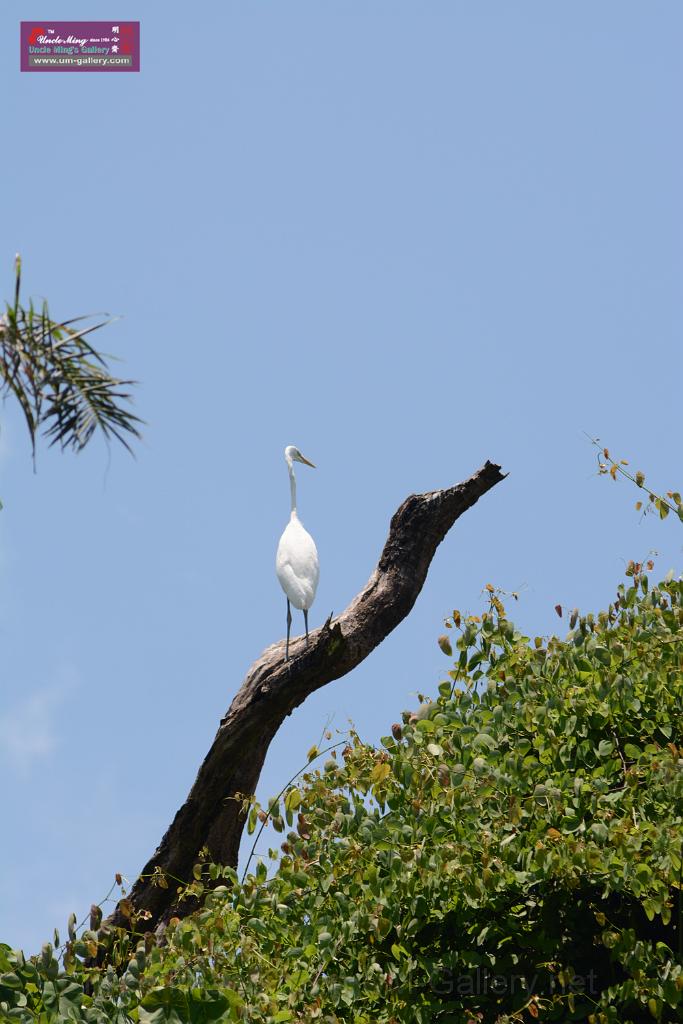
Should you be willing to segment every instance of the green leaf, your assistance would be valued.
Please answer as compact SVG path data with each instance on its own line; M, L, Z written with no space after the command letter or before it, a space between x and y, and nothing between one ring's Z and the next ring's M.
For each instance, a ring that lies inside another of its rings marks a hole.
M293 813L301 804L301 793L298 788L294 787L287 794L284 801L286 810Z
M372 770L371 775L371 780L375 785L379 785L388 778L391 773L390 764L384 760L376 764Z
M603 822L598 821L593 823L591 826L590 831L594 837L598 842L603 843L608 839L609 832L606 826Z
M599 663L607 667L609 667L611 663L611 655L608 649L604 647L599 646L594 649L594 654Z
M12 989L21 989L23 984L17 973L9 972L0 975L0 986Z
M484 732L480 732L475 737L472 745L477 748L482 749L486 749L490 751L495 750L497 746L495 739L488 733Z
M187 999L183 991L173 988L161 988L151 991L141 1002L138 1011L140 1024L188 1024L190 1017Z

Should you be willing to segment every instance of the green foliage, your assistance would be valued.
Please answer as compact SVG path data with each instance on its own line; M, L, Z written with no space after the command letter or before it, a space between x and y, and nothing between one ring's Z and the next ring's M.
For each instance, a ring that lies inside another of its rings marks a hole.
M99 428L107 440L115 438L131 451L128 438L140 436L138 427L141 422L126 406L131 396L125 388L135 382L112 377L103 356L90 345L85 337L105 325L101 322L87 325L91 317L79 317L59 323L50 318L46 302L39 311L30 302L27 309L20 304L21 262L17 255L14 303L6 305L6 311L0 318L0 395L12 395L21 407L34 453L37 434L41 429L50 443L80 451Z
M639 470L633 474L626 468L629 464L627 460L613 458L607 448L601 446L599 439L591 438L591 442L598 450L597 460L598 466L598 475L605 476L609 475L615 483L618 476L623 476L639 488L644 489L645 481L645 474ZM667 491L666 496L647 490L648 500L644 505L642 499L636 502L635 507L637 511L641 511L643 516L656 511L660 519L665 519L672 512L683 523L683 499L678 491Z
M677 1021L683 1017L682 849L683 845L683 581L669 580L653 585L635 564L612 605L596 616L572 614L567 638L526 638L514 628L497 593L488 586L488 607L480 617L454 614L440 643L452 666L436 697L394 725L377 750L352 733L340 757L335 750L319 771L312 762L265 811L252 803L255 822L270 816L288 829L272 875L263 862L240 883L233 869L199 864L187 893L206 896L202 910L170 925L162 948L143 935L144 920L133 921L136 933L111 935L105 967L85 966L94 933L69 938L61 966L50 947L28 962L4 946L0 951L0 1007L9 1021L180 1021L335 1022L384 1024L442 1022L576 1021L603 1022Z

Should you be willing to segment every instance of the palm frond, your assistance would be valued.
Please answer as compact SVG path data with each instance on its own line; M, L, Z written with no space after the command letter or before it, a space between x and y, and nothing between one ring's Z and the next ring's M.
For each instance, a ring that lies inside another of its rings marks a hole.
M37 436L41 431L51 445L58 444L63 449L81 450L99 428L107 441L113 438L119 441L132 453L130 441L141 436L139 428L143 421L127 408L132 399L129 389L137 382L113 377L106 361L112 358L96 350L85 337L111 322L113 318L92 322L93 316L81 316L58 322L52 320L46 303L37 311L31 300L25 309L20 302L21 262L17 256L14 305L6 304L6 312L0 318L0 395L14 395L20 406L28 429L34 456Z

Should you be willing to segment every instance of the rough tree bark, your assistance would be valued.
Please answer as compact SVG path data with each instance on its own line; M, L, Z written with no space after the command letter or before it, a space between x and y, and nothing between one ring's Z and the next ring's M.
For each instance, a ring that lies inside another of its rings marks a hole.
M469 479L449 488L408 497L394 514L379 562L366 585L339 617L311 633L308 647L301 637L290 644L290 662L284 663L284 641L271 645L253 665L223 719L190 793L128 896L136 914L147 910L151 916L144 926L150 930L195 908L191 900L176 904L176 884L162 889L150 879L157 867L173 878L190 880L200 850L207 847L211 861L235 867L245 818L235 794L253 794L272 738L286 717L314 691L354 669L408 614L422 588L435 550L457 518L504 477L499 466L488 462ZM129 920L119 905L106 924L128 928Z

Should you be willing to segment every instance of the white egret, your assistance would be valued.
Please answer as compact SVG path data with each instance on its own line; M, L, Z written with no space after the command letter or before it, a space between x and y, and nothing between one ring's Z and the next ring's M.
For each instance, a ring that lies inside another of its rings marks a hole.
M290 477L291 508L290 519L280 539L276 556L276 574L287 598L287 635L285 661L289 658L290 629L292 620L290 604L304 613L306 640L308 644L308 612L314 600L319 578L319 560L315 542L299 520L296 505L296 482L292 463L296 461L315 468L313 463L306 459L295 446L287 446L284 453Z

